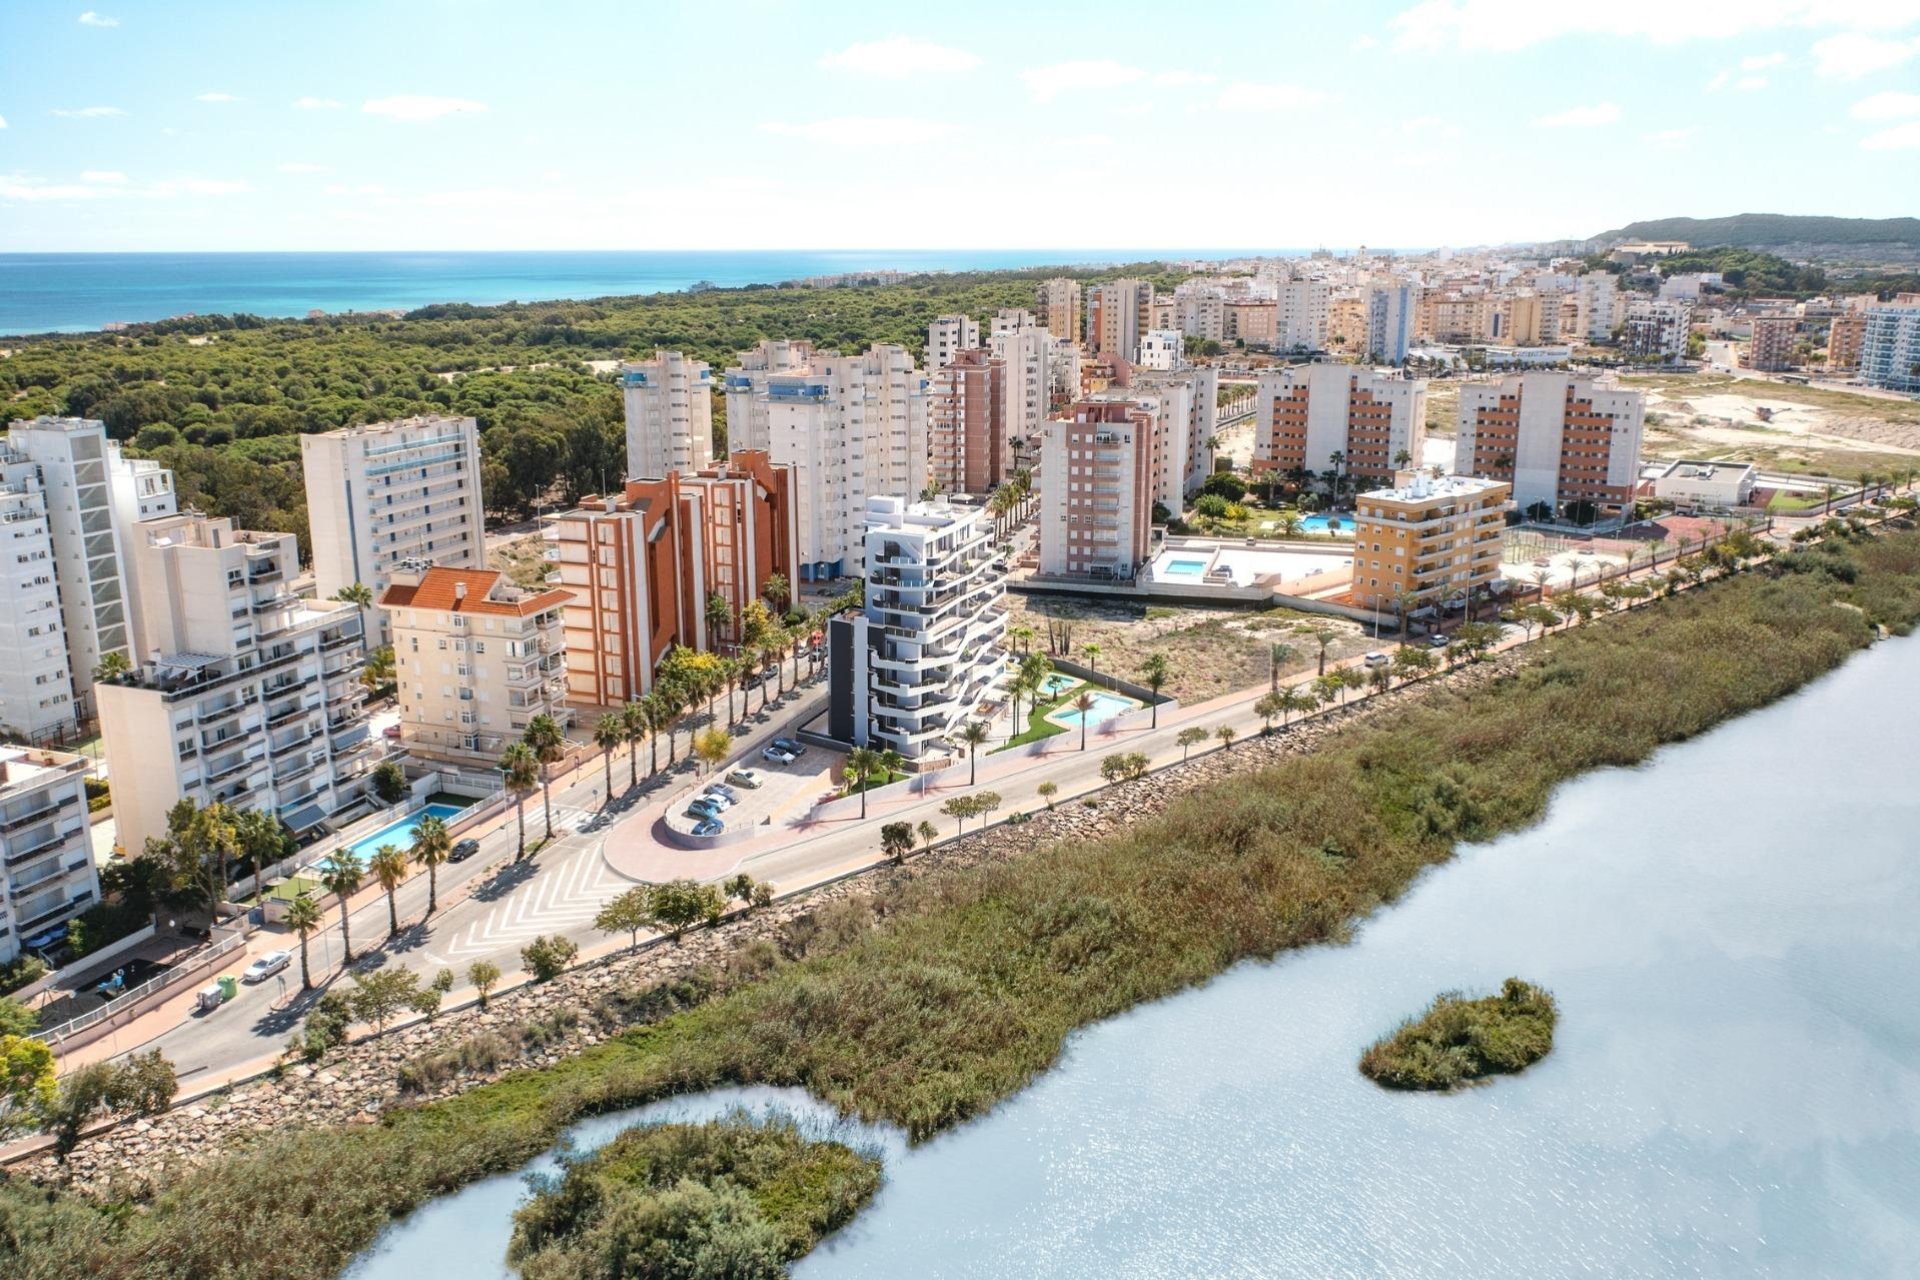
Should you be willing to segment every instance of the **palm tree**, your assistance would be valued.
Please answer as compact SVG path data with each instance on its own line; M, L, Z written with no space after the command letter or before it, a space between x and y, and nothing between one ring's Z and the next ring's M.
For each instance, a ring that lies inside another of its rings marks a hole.
M670 723L664 696L657 689L642 695L638 703L645 721L650 749L650 776L659 770L657 750L659 733Z
M776 612L783 615L787 612L791 599L791 589L789 581L783 574L776 572L769 575L762 594L773 607Z
M114 650L104 655L94 669L94 679L98 682L106 683L114 681L130 672L132 664L125 650Z
M388 899L390 920L389 938L395 937L399 933L396 896L397 889L406 878L408 870L408 859L406 853L396 845L389 843L380 846L369 861L369 869L381 886Z
M852 786L858 787L861 800L860 816L863 821L867 815L866 780L877 775L880 765L879 754L869 748L855 747L849 752L844 768L844 775Z
M523 733L523 740L540 762L540 773L547 838L552 841L554 836L550 789L549 766L564 754L565 739L556 720L548 713L541 713L530 720Z
M716 647L720 632L730 630L733 620L733 612L730 604L724 595L716 591L710 593L705 603L704 617L709 627L714 634L714 647Z
M349 931L348 899L364 882L365 870L358 856L350 849L340 849L329 855L319 868L321 883L339 898L343 940L343 964L351 964L352 958Z
M381 645L367 651L366 660L360 671L359 678L364 687L373 693L396 681L396 667L394 651L391 645Z
M1232 726L1223 724L1216 730L1215 735L1224 748L1230 747L1236 736L1236 732Z
M970 776L969 785L973 786L977 781L977 759L979 748L989 740L991 731L988 725L981 721L973 720L966 723L958 733L958 738L967 745L970 767Z
M531 749L523 743L515 743L510 745L502 755L499 765L502 772L504 789L514 796L518 821L518 846L515 861L521 861L525 856L526 846L524 816L524 800L537 786L540 772L539 762Z
M1097 683L1099 675L1097 663L1102 651L1101 646L1096 643L1089 643L1083 647L1083 654L1087 660L1090 671Z
M663 729L668 737L669 749L668 767L671 771L676 762L676 741L675 732L679 719L687 706L687 696L683 686L676 681L661 681L648 696L657 699L656 704L658 715L655 727L657 733Z
M1091 694L1083 690L1074 700L1073 704L1080 713L1080 720L1082 731L1082 741L1080 750L1085 751L1087 744L1087 734L1091 711L1094 705L1094 700Z
M1035 633L1032 627L1022 624L1010 628L1008 637L1014 641L1016 653L1023 653L1030 649Z
M333 599L338 602L352 605L356 610L356 614L360 624L363 643L368 640L366 633L365 610L373 604L374 598L371 588L357 581L340 588L334 594Z
M259 902L262 896L264 868L284 855L289 843L278 819L267 810L245 810L235 815L233 823L238 847L246 862L251 866L254 877L254 901Z
M1157 713L1160 690L1169 677L1170 672L1168 660L1163 653L1154 652L1147 655L1142 662L1140 670L1149 688L1155 696L1151 708L1151 721L1150 728L1157 729Z
M594 740L602 751L606 786L606 803L610 805L612 798L611 766L612 754L626 739L626 727L622 713L608 712L602 714L595 723Z
M437 867L450 857L452 849L451 833L442 819L430 815L421 819L415 829L411 849L411 858L426 868L429 876L429 901L427 913L430 917L437 908Z
M308 942L310 935L320 927L321 915L319 907L310 895L301 893L290 901L285 916L285 922L300 938L302 990L312 990L309 965Z
M649 729L647 715L643 704L631 700L624 705L619 714L622 738L629 748L630 788L637 786L637 745L641 738L647 736Z

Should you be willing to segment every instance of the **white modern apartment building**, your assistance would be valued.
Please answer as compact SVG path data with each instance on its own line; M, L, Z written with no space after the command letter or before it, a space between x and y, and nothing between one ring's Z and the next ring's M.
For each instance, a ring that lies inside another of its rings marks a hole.
M1624 314L1617 278L1613 273L1605 271L1592 271L1578 278L1580 307L1585 323L1585 336L1589 342L1604 342L1610 340L1615 327L1623 322Z
M1043 431L1040 474L1039 570L1042 574L1109 580L1132 580L1150 554L1159 415L1154 407L1120 399L1076 402L1062 417L1049 420Z
M533 593L516 587L497 571L455 569L415 563L399 567L379 603L389 616L394 641L402 742L415 757L491 766L508 744L522 735L532 718L547 713L564 727L571 723L562 612L572 593L558 588Z
M662 478L670 473L690 474L710 465L712 458L712 379L709 365L676 351L656 350L652 360L623 363L620 368L626 431L627 470L624 477L607 477L608 483L627 478Z
M0 895L0 964L8 963L25 951L52 946L63 938L69 920L100 900L100 887L90 845L88 806L83 783L90 763L82 755L0 745L0 860L4 861L3 891Z
M1328 283L1322 280L1290 280L1278 283L1276 323L1273 345L1280 350L1320 350L1326 345L1330 290Z
M882 495L912 500L928 487L928 381L902 346L880 343L859 356L813 351L804 344L764 343L725 374L730 447L764 451L774 464L792 469L796 500L801 581L823 581L858 573L869 496Z
M930 374L950 364L957 352L979 348L981 335L979 322L965 314L949 314L936 317L930 324L926 352L927 370Z
M1691 324L1691 308L1684 302L1635 298L1627 305L1622 342L1629 355L1675 359L1685 354Z
M189 512L142 522L129 539L129 571L141 584L143 607L135 668L128 677L96 686L100 720L110 766L120 845L131 855L144 851L146 839L165 835L167 811L181 798L273 812L299 836L359 806L380 747L370 734L364 709L362 616L350 605L304 600L290 589L299 568L297 542L292 534L236 531L228 520Z
M43 417L11 424L0 457L0 474L6 485L24 491L16 509L31 508L37 500L24 492L36 489L39 509L44 511L60 610L73 712L83 719L90 706L95 669L110 652L134 655L129 643L138 620L138 591L124 567L124 544L135 521L175 511L173 474L155 462L124 458L117 443L107 439L104 424L96 420ZM25 635L30 653L41 636ZM12 662L12 654L0 653L0 662ZM20 665L36 665L23 654Z
M1157 497L1173 513L1182 510L1186 496L1198 490L1212 470L1214 440L1218 419L1219 370L1211 366L1186 366L1184 360L1169 370L1137 369L1132 372L1130 392L1137 400L1153 400L1159 416L1160 460L1156 465Z
M1865 326L1861 337L1859 368L1862 379L1870 385L1911 395L1920 394L1920 294L1901 294L1890 304L1870 306L1865 312Z
M995 316L988 339L989 356L1001 362L1007 369L1007 430L1011 438L1036 439L1052 404L1051 361L1056 345L1052 334L1028 311L1021 309L1001 309Z
M1424 379L1406 379L1355 365L1320 363L1264 371L1258 379L1255 402L1255 441L1252 457L1253 473L1332 470L1337 452L1343 476L1385 482L1410 465L1419 466L1425 439L1428 386Z
M992 524L983 508L942 503L909 503L896 497L872 497L866 503L864 532L865 594L863 607L829 622L829 735L852 745L894 750L910 762L942 753L940 741L954 733L987 697L1004 662L1004 575L992 566Z
M8 606L0 610L0 735L36 742L74 728L76 713L53 545L36 467L30 461L0 461L0 587Z
M1568 505L1618 506L1630 500L1639 480L1644 411L1643 393L1622 387L1612 376L1540 370L1507 375L1496 382L1462 387L1457 426L1455 472L1512 484L1512 496L1522 511L1559 512Z
M1367 294L1367 355L1396 366L1405 362L1413 338L1415 293L1414 288L1406 283L1372 287Z
M435 415L345 428L301 438L316 588L324 599L357 582L377 596L385 589L394 568L404 561L422 559L454 567L482 567L485 555L479 440L476 420ZM385 642L384 621L378 621L370 640Z
M1150 330L1142 336L1135 361L1136 365L1146 369L1167 371L1175 369L1183 362L1184 348L1184 336L1179 330Z

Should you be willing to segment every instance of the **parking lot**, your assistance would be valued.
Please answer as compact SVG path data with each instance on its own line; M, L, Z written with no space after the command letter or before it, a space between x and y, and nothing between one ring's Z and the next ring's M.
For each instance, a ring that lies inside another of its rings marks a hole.
M700 820L686 813L688 806L711 782L721 781L739 798L737 803L725 808L717 817L727 832L767 826L805 811L810 806L833 791L832 770L841 758L837 753L812 745L791 765L781 765L763 759L758 748L716 774L709 774L682 792L668 809L667 822L673 831L691 834ZM751 769L761 785L751 788L727 779L742 769Z

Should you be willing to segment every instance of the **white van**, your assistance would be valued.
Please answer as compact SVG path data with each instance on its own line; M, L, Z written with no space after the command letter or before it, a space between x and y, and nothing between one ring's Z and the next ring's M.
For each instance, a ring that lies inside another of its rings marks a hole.
M1364 666L1370 669L1382 668L1386 667L1391 663L1388 654L1376 651L1365 654L1363 660Z

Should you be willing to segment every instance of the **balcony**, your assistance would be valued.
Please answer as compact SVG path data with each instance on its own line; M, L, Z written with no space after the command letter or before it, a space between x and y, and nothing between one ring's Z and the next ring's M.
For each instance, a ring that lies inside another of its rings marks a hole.
M206 780L208 784L217 783L254 769L261 763L264 754L249 754L234 762L215 769L208 773Z
M298 703L291 707L275 713L266 720L266 727L270 730L280 728L318 709L319 703Z
M10 867L19 865L41 856L71 841L86 831L86 824L77 824L66 828L53 831L29 844L9 848L6 855L6 864Z
M0 833L9 832L46 819L60 811L64 806L58 803L47 804L9 817L0 818Z

